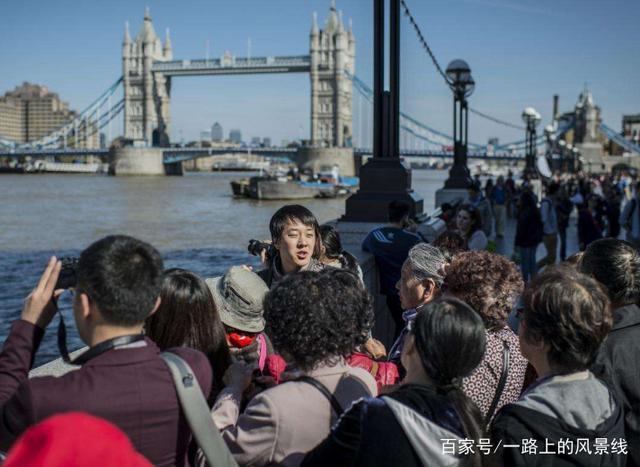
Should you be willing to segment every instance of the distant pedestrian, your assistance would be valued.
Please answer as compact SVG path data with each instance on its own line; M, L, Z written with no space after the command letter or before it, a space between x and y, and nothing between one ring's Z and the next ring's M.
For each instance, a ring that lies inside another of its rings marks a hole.
M457 232L462 236L465 241L465 248L471 250L485 250L488 244L488 240L486 235L482 228L482 220L479 211L470 205L462 205L458 210L457 219Z
M578 238L580 251L584 251L590 243L603 237L603 227L597 220L597 214L598 200L595 195L589 195L587 201L579 211L578 220Z
M474 184L469 187L468 192L469 197L468 199L468 203L472 208L477 209L480 215L481 223L481 227L487 238L492 234L493 215L490 202L483 194L479 184Z
M626 235L626 239L638 247L640 247L640 181L635 186L635 191L632 197L625 205L620 216L620 224L625 229Z
M560 258L563 262L567 257L566 252L567 240L566 236L569 223L570 216L573 209L573 205L568 196L566 186L562 185L559 191L556 203L556 214L558 222L558 232L560 243Z
M556 203L559 186L557 183L553 182L547 186L546 196L542 200L540 206L540 212L543 225L543 241L546 251L546 256L536 263L536 268L539 270L548 265L552 265L556 263L558 225L556 209Z
M607 220L607 236L613 238L618 238L621 228L620 223L622 196L615 186L609 186L605 192L605 209Z
M514 209L516 204L517 192L516 186L515 182L513 178L513 173L509 170L507 178L505 182L506 196L506 201L507 215L510 219L514 217Z
M518 251L520 258L520 266L524 281L527 282L533 278L537 271L536 262L536 254L537 248L543 237L543 226L539 210L534 196L531 191L527 190L522 193L519 200L518 215L515 240L515 246Z
M497 179L496 185L492 189L490 194L495 224L495 232L497 238L504 238L504 228L506 216L507 189L504 182L504 178L501 174Z

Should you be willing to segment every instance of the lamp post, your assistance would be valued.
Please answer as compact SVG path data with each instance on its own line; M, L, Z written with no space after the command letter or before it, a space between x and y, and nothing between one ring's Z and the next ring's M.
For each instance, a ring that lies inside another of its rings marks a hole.
M527 107L522 114L522 119L526 126L526 164L524 173L529 179L538 178L538 172L536 166L536 128L542 119L540 115L533 107Z
M423 216L423 200L411 187L411 170L400 157L399 151L400 119L400 64L401 0L374 0L374 34L373 59L374 109L373 116L374 140L373 157L359 169L360 184L358 191L345 201L345 214L340 220L344 222L386 222L388 218L388 206L391 201L403 201L409 205L411 217L418 219ZM389 90L385 90L385 6L388 2L389 7L388 60L388 72Z
M548 125L544 127L544 132L546 143L547 143L546 156L553 170L561 170L564 162L561 154L559 158L555 151L555 145L556 141L555 132L553 125Z
M578 169L576 162L579 161L580 153L579 149L574 146L572 149L572 161L571 168L572 172L574 172Z
M473 184L467 164L468 122L468 107L466 98L470 96L473 92L475 85L469 66L464 60L456 59L451 62L446 69L446 73L451 82L451 87L454 97L453 120L454 155L453 165L449 173L449 177L444 184L445 189L467 189Z

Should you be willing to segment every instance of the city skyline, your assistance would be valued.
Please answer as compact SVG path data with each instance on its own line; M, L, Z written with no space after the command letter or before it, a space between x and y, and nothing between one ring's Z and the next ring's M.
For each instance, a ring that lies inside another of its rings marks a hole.
M640 7L629 0L608 2L607 15L602 15L597 2L564 1L560 10L553 2L540 1L533 7L518 1L466 0L428 4L407 1L443 68L452 58L464 58L471 66L477 84L470 106L518 125L523 107L532 105L541 112L544 124L550 120L552 95L560 94L560 111L571 111L586 81L602 111L605 124L620 130L622 114L639 113L640 97L629 77L639 75L640 67L632 46L640 41L632 20L639 17ZM0 31L0 40L4 45L0 57L4 63L13 63L0 78L0 95L25 81L46 85L77 111L87 105L122 73L120 53L125 21L129 21L132 35L141 27L145 1L116 1L108 8L69 1L38 5L36 18L29 14L38 2L30 1L5 5L8 26ZM148 2L158 35L164 37L164 27L170 27L175 59L205 58L208 52L210 57L220 57L226 49L238 56L247 56L247 39L251 37L251 56L308 54L312 11L317 11L321 27L328 13L329 0L290 1L282 0L270 3L251 1L227 3L189 2L184 10L173 4ZM177 78L172 85L172 141L197 139L201 130L216 121L227 121L226 128L240 128L245 135L267 135L275 141L309 138L309 74ZM451 134L451 95L417 41L404 15L402 21L402 68L401 105L403 110L433 127ZM345 22L352 17L356 44L356 74L371 85L371 3L337 0L338 9L344 10ZM521 138L523 133L471 116L469 140L483 143L495 135L503 142ZM66 24L63 32L56 20L69 8L83 21Z

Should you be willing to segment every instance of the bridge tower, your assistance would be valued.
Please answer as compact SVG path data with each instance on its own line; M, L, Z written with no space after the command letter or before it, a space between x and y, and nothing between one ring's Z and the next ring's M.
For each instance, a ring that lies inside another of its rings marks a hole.
M167 61L172 59L172 49L168 28L164 46L156 35L148 7L145 8L144 23L135 40L131 40L128 23L125 26L125 34L122 47L123 79L124 93L124 137L136 141L144 141L147 145L162 146L168 145L169 140L168 133L170 118L170 90L171 86L170 77L166 77L162 73L152 72L153 61Z
M342 13L337 11L334 0L332 0L330 11L323 30L318 29L317 13L313 13L313 21L310 37L310 56L311 104L311 142L313 146L338 147L352 146L352 82L347 73L353 76L355 72L355 40L350 23L348 32L344 27Z

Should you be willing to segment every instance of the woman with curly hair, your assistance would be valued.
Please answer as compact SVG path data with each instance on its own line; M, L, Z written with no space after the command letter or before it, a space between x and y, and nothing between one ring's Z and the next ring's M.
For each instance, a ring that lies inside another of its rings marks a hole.
M471 373L483 358L486 339L482 320L468 305L454 298L442 298L429 302L411 323L411 329L402 353L402 362L407 372L401 386L387 395L377 398L365 398L355 403L340 419L327 438L306 456L303 467L346 466L400 466L407 467L453 465L481 465L479 452L466 456L456 457L445 452L442 441L447 440L455 444L461 439L478 440L483 437L482 421L477 408L461 389L460 380Z
M488 239L483 229L482 218L478 209L474 208L470 205L463 205L458 210L456 218L457 228L457 233L462 236L465 242L464 247L470 250L485 250L488 244Z
M477 404L487 424L502 406L517 400L522 390L527 363L521 353L518 338L508 326L506 320L523 288L523 283L520 272L515 264L503 256L486 252L462 252L455 257L447 269L445 285L447 292L469 304L482 318L486 329L487 345L483 360L475 371L463 381L464 392Z
M376 382L370 374L361 368L350 367L344 360L366 341L373 322L372 300L355 273L340 269L328 268L318 273L306 271L286 276L265 298L264 313L267 324L266 330L277 352L289 362L287 381L260 393L251 400L243 413L239 414L241 396L251 381L254 368L243 363L234 363L225 376L227 386L218 397L212 413L215 422L238 464L258 466L275 464L289 466L298 466L305 454L325 438L340 415L356 399L377 394Z

